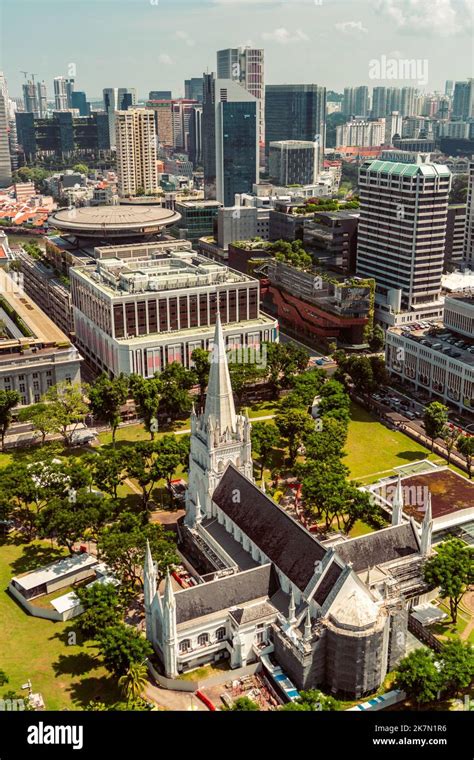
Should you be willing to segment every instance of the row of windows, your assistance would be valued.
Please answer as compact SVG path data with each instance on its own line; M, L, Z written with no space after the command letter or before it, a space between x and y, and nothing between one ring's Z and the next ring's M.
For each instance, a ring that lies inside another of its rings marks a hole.
M179 644L179 650L181 653L185 653L191 650L191 639L187 638L182 640ZM210 637L208 633L201 633L197 638L197 642L198 646L207 646L210 642ZM220 627L215 631L214 636L214 641L223 641L226 637L226 627Z

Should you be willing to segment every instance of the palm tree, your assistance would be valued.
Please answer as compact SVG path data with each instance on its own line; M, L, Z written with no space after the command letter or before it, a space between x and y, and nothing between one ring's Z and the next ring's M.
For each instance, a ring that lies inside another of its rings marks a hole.
M121 690L124 696L129 699L135 699L140 696L147 682L148 671L144 663L132 663L129 668L126 674L120 677L118 682Z

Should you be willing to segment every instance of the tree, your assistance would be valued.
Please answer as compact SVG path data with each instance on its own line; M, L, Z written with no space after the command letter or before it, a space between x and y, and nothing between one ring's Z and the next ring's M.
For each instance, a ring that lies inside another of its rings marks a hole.
M416 649L407 656L401 660L396 669L396 673L394 685L395 688L405 691L408 697L418 703L418 705L434 701L442 685L440 674L436 666L433 654L430 650L424 649Z
M178 437L174 435L165 435L156 443L154 448L156 453L155 465L162 477L166 478L168 489L171 489L171 482L176 469L181 465L185 464L189 456L189 438L182 436Z
M36 430L41 434L42 443L44 444L45 440L47 434L54 432L54 423L51 417L49 404L40 402L32 405L20 410L18 417L19 421L26 422L31 422Z
M119 595L116 589L111 583L101 584L95 584L78 588L75 593L79 600L84 611L77 619L76 626L86 639L94 639L106 627L112 626L120 622L122 607L119 600Z
M73 166L73 170L74 172L87 175L89 170L87 165L83 163L78 163Z
M133 662L128 669L126 673L119 678L119 686L123 694L126 699L135 699L139 698L145 687L148 681L148 672L145 664L137 662Z
M372 333L369 340L369 346L371 351L375 352L379 352L383 350L385 343L385 333L383 329L380 325L376 324L373 329Z
M61 434L67 446L71 445L74 438L74 434L79 424L83 423L88 410L88 405L84 402L84 398L85 389L78 384L70 384L66 380L48 389L43 397L44 401L50 404L50 411L53 430Z
M349 374L356 390L363 394L367 394L371 392L375 389L375 384L371 362L369 358L365 356L353 356L348 359L344 366L345 371Z
M112 442L115 447L115 441L116 431L121 421L120 407L126 403L128 396L129 383L127 378L122 374L115 378L111 379L106 373L102 373L89 389L89 399L92 412L107 423L112 428Z
M146 509L154 488L159 480L163 478L164 474L156 457L156 450L154 442L143 442L145 441L124 447L121 451L122 462L126 470L127 476L135 479L142 490L142 499L144 508Z
M343 448L347 439L347 426L344 422L328 416L320 418L322 427L307 437L305 441L306 454L307 460L322 460L334 457L342 458L345 454Z
M0 669L0 686L4 686L5 684L9 683L9 679L7 675L4 671Z
M204 403L205 394L208 382L210 366L209 352L201 348L195 348L190 356L193 363L193 368L198 380L200 392L199 399L199 407L202 408Z
M257 382L265 376L265 370L255 363L236 363L230 362L229 367L230 377L232 389L236 397L238 407L240 408L249 389L254 387Z
M139 517L129 512L123 512L115 523L102 529L99 535L98 541L101 555L125 587L134 587L142 584L142 569L144 562L147 539L149 541L151 552L157 566L158 578L162 579L168 570L180 562L175 545L175 536L172 532L166 531L161 524L149 524L143 525Z
M280 447L281 443L279 431L273 424L269 424L256 422L252 426L251 432L252 452L258 455L260 462L260 477L263 477L264 468L272 451Z
M87 462L91 469L93 479L98 488L116 499L118 488L124 481L126 477L124 456L113 449L107 449L103 448L98 450L88 458Z
M441 438L442 438L445 444L447 452L447 459L449 465L451 458L452 452L456 445L460 436L460 431L452 424L447 424L444 428L441 434Z
M58 545L67 547L68 551L72 554L75 543L85 538L88 531L92 532L95 536L103 525L107 522L111 515L111 503L100 495L84 491L72 491L69 497L64 499L53 499L40 515L38 519L38 526L41 537L55 538Z
M320 392L326 379L326 373L323 369L317 368L313 368L294 376L291 381L292 391L292 395L299 400L299 405L308 407L312 404L314 399Z
M140 413L144 420L145 429L150 433L151 440L153 440L158 428L158 417L162 392L162 384L160 378L156 373L154 377L146 379L141 376L135 374L130 376L130 391L136 405L139 409Z
M444 688L448 693L455 694L464 689L468 688L474 679L474 647L468 642L463 642L458 637L444 644L441 654L441 678Z
M290 385L293 375L306 369L309 359L309 355L308 351L291 343L266 343L267 367L267 371L269 375L269 381L276 397L282 387L287 387Z
M189 413L192 405L192 399L189 391L196 382L196 376L194 372L185 368L183 365L177 362L173 362L165 367L159 376L162 385L161 400L161 409L165 414L173 419L185 413Z
M431 586L439 586L441 599L449 599L450 611L453 623L457 622L458 607L468 587L474 580L474 563L472 551L460 539L454 538L437 545L437 553L426 562L424 569L424 578Z
M474 436L468 435L470 434L465 434L460 437L457 443L457 448L460 453L466 458L467 469L468 471L469 479L472 479L472 465L474 457Z
M21 399L20 394L16 391L10 391L0 390L0 425L1 447L2 451L4 451L4 442L6 434L12 420L12 409L19 404Z
M300 467L300 472L302 476L302 495L306 509L316 518L320 516L324 517L326 528L329 528L334 517L343 515L346 511L349 503L353 495L346 480L349 470L338 458L332 457L324 460L307 462Z
M298 697L293 701L284 705L281 709L283 711L334 711L340 709L340 703L334 698L325 694L318 690L312 689L305 691L301 691Z
M106 668L111 672L118 676L125 675L130 668L132 664L141 663L151 655L153 650L149 642L135 629L123 623L118 623L102 630L98 637L98 647Z
M298 450L306 436L311 434L314 429L314 422L305 409L292 408L279 412L275 418L275 423L281 435L288 440L288 445L290 465L295 463L297 457Z
M247 696L241 696L243 697L238 697L230 708L224 708L224 710L235 711L259 711L260 709L259 704Z
M431 449L433 452L434 440L442 435L443 432L448 421L448 410L446 406L439 402L433 402L425 408L423 420L427 436L431 439Z
M319 404L319 413L321 417L327 416L348 423L350 418L350 398L343 385L339 382L335 380L329 380L323 387L320 394L321 398Z

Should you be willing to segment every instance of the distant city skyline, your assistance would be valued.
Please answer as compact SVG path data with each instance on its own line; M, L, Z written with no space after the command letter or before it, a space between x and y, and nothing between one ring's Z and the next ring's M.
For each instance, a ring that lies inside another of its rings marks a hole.
M3 34L1 67L7 79L10 96L19 97L24 79L21 70L35 73L36 80L46 81L49 100L53 95L53 79L59 76L75 76L77 88L86 92L89 100L101 99L102 89L108 87L135 87L140 100L145 98L149 90L171 89L175 97L184 96L184 80L216 70L216 50L248 44L265 49L265 80L267 84L316 83L342 93L344 86L415 86L428 92L444 92L445 79L462 80L472 75L472 10L470 0L379 0L375 3L341 0L84 0L77 2L70 0L1 0L1 12ZM427 61L428 73L426 85L407 79L371 79L371 62L383 58Z

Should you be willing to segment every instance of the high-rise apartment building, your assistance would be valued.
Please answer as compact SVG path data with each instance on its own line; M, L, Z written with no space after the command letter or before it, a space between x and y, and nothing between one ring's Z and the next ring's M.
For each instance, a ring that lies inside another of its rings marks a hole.
M7 187L11 185L12 177L8 131L7 101L3 94L0 91L0 187Z
M464 118L470 118L474 116L474 79L471 78L466 81L455 81L454 90L452 112L452 116Z
M360 168L359 177L360 211L357 252L357 273L376 279L376 305L388 314L419 310L439 303L445 246L448 198L451 182L451 173L446 166L434 164L408 164L376 160L367 162Z
M251 192L254 184L258 181L259 167L258 132L258 100L237 82L229 79L216 79L213 74L204 76L203 131L203 151L205 198L218 200L226 206L234 205L235 194Z
M285 140L300 140L316 142L320 145L320 163L318 167L318 174L321 169L321 162L324 156L325 140L326 88L313 84L270 85L265 88L265 130L266 155L268 159L270 142Z
M74 79L70 79L60 76L54 78L53 82L54 88L55 110L58 111L65 111L71 108L71 97L74 90Z
M37 90L33 81L27 81L22 86L24 109L24 111L28 113L32 113L36 116L39 116L39 107L37 97Z
M155 192L158 186L156 140L155 125L153 113L145 109L130 109L126 111L117 111L115 115L118 188L120 196L133 196L140 192L151 193Z
M366 86L360 86L358 87L349 87L344 89L344 97L342 111L343 114L349 116L354 116L367 117L368 115L369 100L368 87Z
M248 47L228 49L217 51L217 79L230 79L238 82L252 95L257 99L258 137L260 145L265 141L265 94L264 71L264 50Z
M40 118L46 118L48 110L47 97L47 92L46 85L44 81L40 82L37 82L36 86L37 90L37 98L38 114Z
M384 140L386 144L391 144L394 136L397 135L401 137L402 133L402 129L403 121L402 117L399 111L393 111L386 117L385 122L385 140Z
M373 147L379 146L384 143L385 135L385 118L380 120L368 121L361 119L356 119L345 124L341 125L336 128L336 147L342 147L352 146Z
M415 100L416 92L414 87L403 87L401 90L401 95L400 110L402 117L412 116L416 114Z
M173 100L163 99L165 100L152 100L147 103L147 108L153 112L155 123L155 130L157 135L158 143L162 146L173 146Z
M91 111L90 104L86 98L86 93L82 91L74 91L71 96L71 107L78 110L80 116L90 116Z
M109 125L110 146L113 150L116 147L115 142L116 133L115 126L115 112L121 110L127 110L136 104L136 92L134 88L103 88L104 109L108 115Z
M474 268L474 159L469 164L469 178L466 213L466 221L464 241L464 252L463 257L465 262L470 268Z

